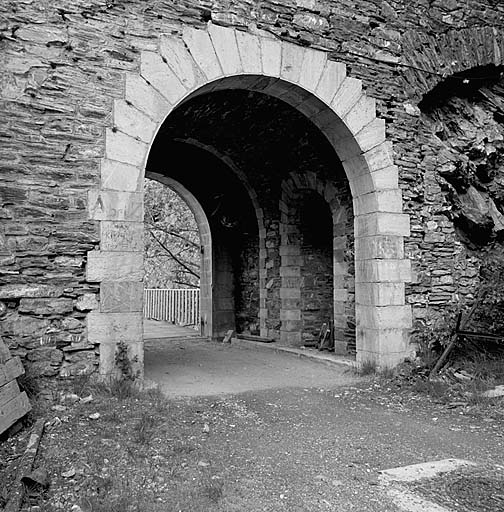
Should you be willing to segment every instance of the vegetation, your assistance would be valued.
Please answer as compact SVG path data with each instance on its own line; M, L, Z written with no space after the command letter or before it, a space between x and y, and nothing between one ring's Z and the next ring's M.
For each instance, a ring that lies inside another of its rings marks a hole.
M179 195L168 187L158 182L146 178L145 183L145 214L144 218L145 230L145 287L172 288L199 287L200 251L200 242L198 230L193 214L184 201Z

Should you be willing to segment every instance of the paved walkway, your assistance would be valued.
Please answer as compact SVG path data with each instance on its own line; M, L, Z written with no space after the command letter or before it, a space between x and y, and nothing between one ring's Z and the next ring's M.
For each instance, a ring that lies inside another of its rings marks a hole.
M199 336L199 331L191 327L184 327L172 324L168 322L144 319L144 340L151 339L179 338L184 337L192 337Z

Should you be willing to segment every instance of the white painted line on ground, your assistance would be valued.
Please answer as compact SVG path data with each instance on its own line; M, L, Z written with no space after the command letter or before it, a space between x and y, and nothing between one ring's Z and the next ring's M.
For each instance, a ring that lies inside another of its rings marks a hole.
M471 466L475 465L473 462L460 459L443 459L445 460L433 461L385 470L380 472L384 478L391 481L404 482L413 482L425 478L431 478L441 473L451 472L462 467Z
M399 509L405 512L453 512L452 510L445 508L418 496L399 486L395 486L386 490L388 495Z
M448 473L463 467L473 466L477 465L470 461L459 459L443 459L445 460L434 461L389 469L380 471L380 482L387 494L398 508L405 512L453 512L453 511L421 497L413 493L401 484L434 477L442 473Z

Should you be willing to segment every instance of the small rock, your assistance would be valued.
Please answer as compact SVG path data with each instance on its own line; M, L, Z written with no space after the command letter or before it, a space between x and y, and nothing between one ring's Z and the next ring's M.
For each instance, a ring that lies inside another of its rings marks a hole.
M206 462L202 461L199 461L198 464L199 467L208 467L210 464Z
M61 473L61 476L65 478L71 478L75 476L76 472L74 468L72 468L68 470Z
M72 404L77 402L78 400L79 402L79 396L75 394L71 393L70 393L62 396L62 402Z
M67 408L65 406L61 405L55 405L51 407L52 410L60 412L65 411L66 411Z
M100 413L96 412L97 413L93 413L88 416L89 419L96 420L100 418Z
M91 395L84 397L80 399L80 403L88 403L92 401L93 400L93 396Z
M208 424L206 423L205 423L202 430L204 433L208 433L210 432L210 428Z
M481 395L488 398L492 398L504 396L504 385L500 385L491 390L486 391Z

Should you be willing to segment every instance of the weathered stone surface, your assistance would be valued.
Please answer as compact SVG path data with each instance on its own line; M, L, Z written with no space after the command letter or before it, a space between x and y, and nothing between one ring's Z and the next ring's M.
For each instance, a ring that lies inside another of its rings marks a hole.
M101 232L101 249L105 251L124 251L139 252L143 250L143 223L139 222L101 222L100 226Z
M143 270L142 266L143 254L139 252L119 252L91 251L88 256L86 279L91 282L114 281L141 281L143 277Z
M0 286L0 299L16 299L24 297L58 297L62 295L64 291L64 287L60 286L41 284L22 284L8 284Z
M127 343L130 342L138 342L142 340L143 334L142 327L143 325L141 313L105 313L91 312L86 317L87 321L88 337L89 342L100 344L101 343L111 344L121 342Z
M86 293L78 298L75 306L77 310L82 311L89 311L98 309L99 305L96 294Z
M281 71L336 108L350 129L302 92L277 81L270 92L301 109L325 133L325 138L309 137L293 113L283 116L270 105L254 114L244 98L227 130L237 142L234 148L228 137L218 139L220 125L233 116L233 109L212 111L212 85L200 108L190 100L186 121L169 127L174 111L164 124L166 140L181 136L182 127L195 127L197 119L205 119L205 127L182 136L236 162L251 182L249 194L259 202L259 272L265 288L261 288L261 330L278 338L281 258L279 254L281 215L275 193L284 173L299 167L321 175L330 162L333 176L341 172L337 160L324 157L327 139L345 162L357 216L357 234L382 241L340 242L350 231L337 223L333 288L353 294L340 283L354 268L338 259L344 253L388 259L401 252L399 246L383 244L381 236L405 236L406 257L412 260L415 280L405 290L418 318L455 301L471 300L478 282L484 244L499 244L502 228L502 82L498 76L478 87L470 74L502 64L504 4L487 0L474 3L402 1L387 3L354 2L351 7L319 0L288 2L260 2L251 9L248 2L214 3L204 15L220 25L204 26L202 11L185 2L150 2L148 11L138 0L105 9L77 0L71 6L76 13L85 8L86 16L51 16L52 2L44 0L5 6L1 28L2 56L0 151L0 297L10 305L5 325L32 348L47 329L58 329L60 324L83 335L80 309L62 314L52 323L18 311L23 299L68 297L74 299L99 292L97 285L87 282L82 258L99 247L107 252L141 250L138 215L129 227L118 227L131 213L123 195L107 226L101 213L88 219L87 190L103 189L139 193L153 126L140 115L149 130L141 130L144 141L136 140L134 117L125 114L118 130L114 131L113 104L118 99L123 110L137 109L156 124L164 121L172 105L163 95L178 101L192 88L237 69L232 26L242 67L279 78ZM464 71L469 93L418 102L448 75ZM399 213L402 206L411 219L410 228L400 218L377 216L382 212ZM124 261L119 258L109 267L99 263L101 279ZM376 150L385 140L385 119L388 141L394 143L393 153ZM271 83L254 77L254 89L267 91ZM379 332L357 334L363 339L381 339ZM370 120L373 97L380 120ZM46 291L33 290L31 281L42 281ZM232 105L231 91L225 90L222 103ZM302 70L285 68L291 63L299 63L302 54ZM243 276L248 291L255 278ZM139 75L139 70L153 78L150 84ZM244 87L244 80L236 79L233 87ZM169 164L170 153L156 163ZM367 153L352 165L348 159ZM134 278L141 280L136 260ZM371 197L376 190L391 192ZM348 135L357 129L356 142ZM401 205L398 184L405 198ZM374 167L368 175L364 163ZM288 144L289 131L296 143ZM282 66L282 46L287 57ZM267 147L274 140L275 152ZM330 57L321 71L325 55Z
M42 298L31 299L27 298L22 298L19 307L19 311L23 313L32 313L36 315L60 315L71 312L73 309L73 300L65 298L46 299Z
M107 312L111 313L118 312L141 312L143 309L143 290L144 286L142 282L105 282L101 284L100 296L101 312Z
M115 221L122 221L141 222L143 219L143 198L140 193L105 190L91 190L88 192L89 212L89 218L94 220Z

